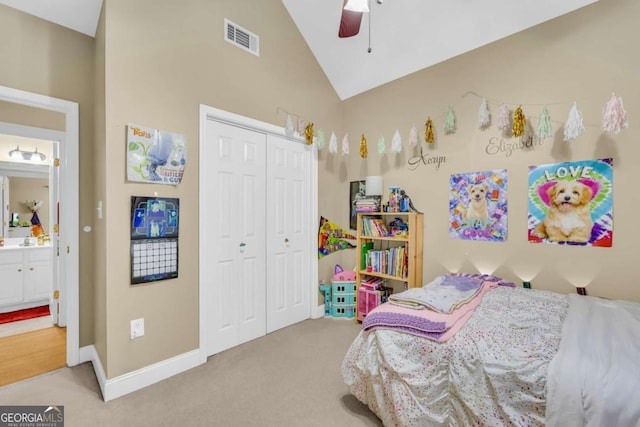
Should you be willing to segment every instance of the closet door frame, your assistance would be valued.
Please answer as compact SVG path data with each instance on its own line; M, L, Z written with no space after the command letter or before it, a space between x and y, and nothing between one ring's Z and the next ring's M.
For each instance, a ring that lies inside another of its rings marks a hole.
M294 140L302 144L306 143L303 137L298 138L294 137L290 138L286 136L284 128L216 108L201 104L199 111L199 149L207 140L206 124L208 120L214 120L226 124ZM316 238L309 238L309 251L311 255L309 273L309 301L311 318L321 318L324 313L324 307L318 305L318 258L312 255L317 254ZM313 148L310 161L311 177L310 188L311 188L309 217L308 218L308 227L309 231L317 229L318 213L318 159L317 150ZM209 289L199 280L199 309L200 339L199 350L206 359L208 346L206 314ZM207 165L203 157L199 155L199 184L201 184ZM198 260L203 249L203 245L207 243L205 239L201 238L199 243ZM199 265L200 276L206 273L206 265ZM199 185L199 197L203 198L203 187ZM199 212L199 221L203 221L203 213Z

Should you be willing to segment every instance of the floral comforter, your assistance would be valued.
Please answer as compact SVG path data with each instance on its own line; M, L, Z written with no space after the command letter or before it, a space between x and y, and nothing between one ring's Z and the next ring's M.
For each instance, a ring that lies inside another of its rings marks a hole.
M518 288L498 287L485 295L480 305L461 330L444 344L393 330L377 329L361 332L352 343L342 364L342 375L352 394L372 409L381 419L385 426L467 426L471 425L496 426L532 426L545 424L546 378L549 363L558 350L562 327L568 308L568 296L544 291Z

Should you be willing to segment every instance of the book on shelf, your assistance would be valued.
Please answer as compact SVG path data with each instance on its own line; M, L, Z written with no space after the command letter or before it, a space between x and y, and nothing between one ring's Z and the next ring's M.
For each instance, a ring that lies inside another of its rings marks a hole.
M383 250L369 250L366 256L366 270L370 272L380 273L400 278L404 278L407 277L408 271L408 263L406 247L404 245Z
M368 198L364 198L356 201L355 204L356 208L356 212L360 212L364 213L371 212L380 212L380 201L376 199Z
M383 220L379 218L375 217L362 217L362 235L366 237L386 237L390 235Z
M373 242L366 242L361 245L361 258L360 269L362 269L366 268L366 258L369 251L373 249Z

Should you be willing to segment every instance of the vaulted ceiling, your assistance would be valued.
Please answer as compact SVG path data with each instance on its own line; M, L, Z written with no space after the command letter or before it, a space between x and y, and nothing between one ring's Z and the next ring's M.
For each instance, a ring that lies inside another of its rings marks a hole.
M345 99L477 48L593 3L598 0L445 0L369 0L371 12L363 15L359 35L347 38L339 38L338 33L344 0L281 0L340 98ZM95 34L103 0L0 0L0 4L4 4L91 36Z

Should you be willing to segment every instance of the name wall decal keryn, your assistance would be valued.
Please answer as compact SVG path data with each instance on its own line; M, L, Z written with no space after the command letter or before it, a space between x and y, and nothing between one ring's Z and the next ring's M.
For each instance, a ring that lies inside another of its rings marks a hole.
M426 165L430 165L434 167L437 172L442 164L447 162L446 156L433 156L428 153L424 153L422 146L420 149L420 154L409 158L408 163L410 170L416 170L419 166Z

